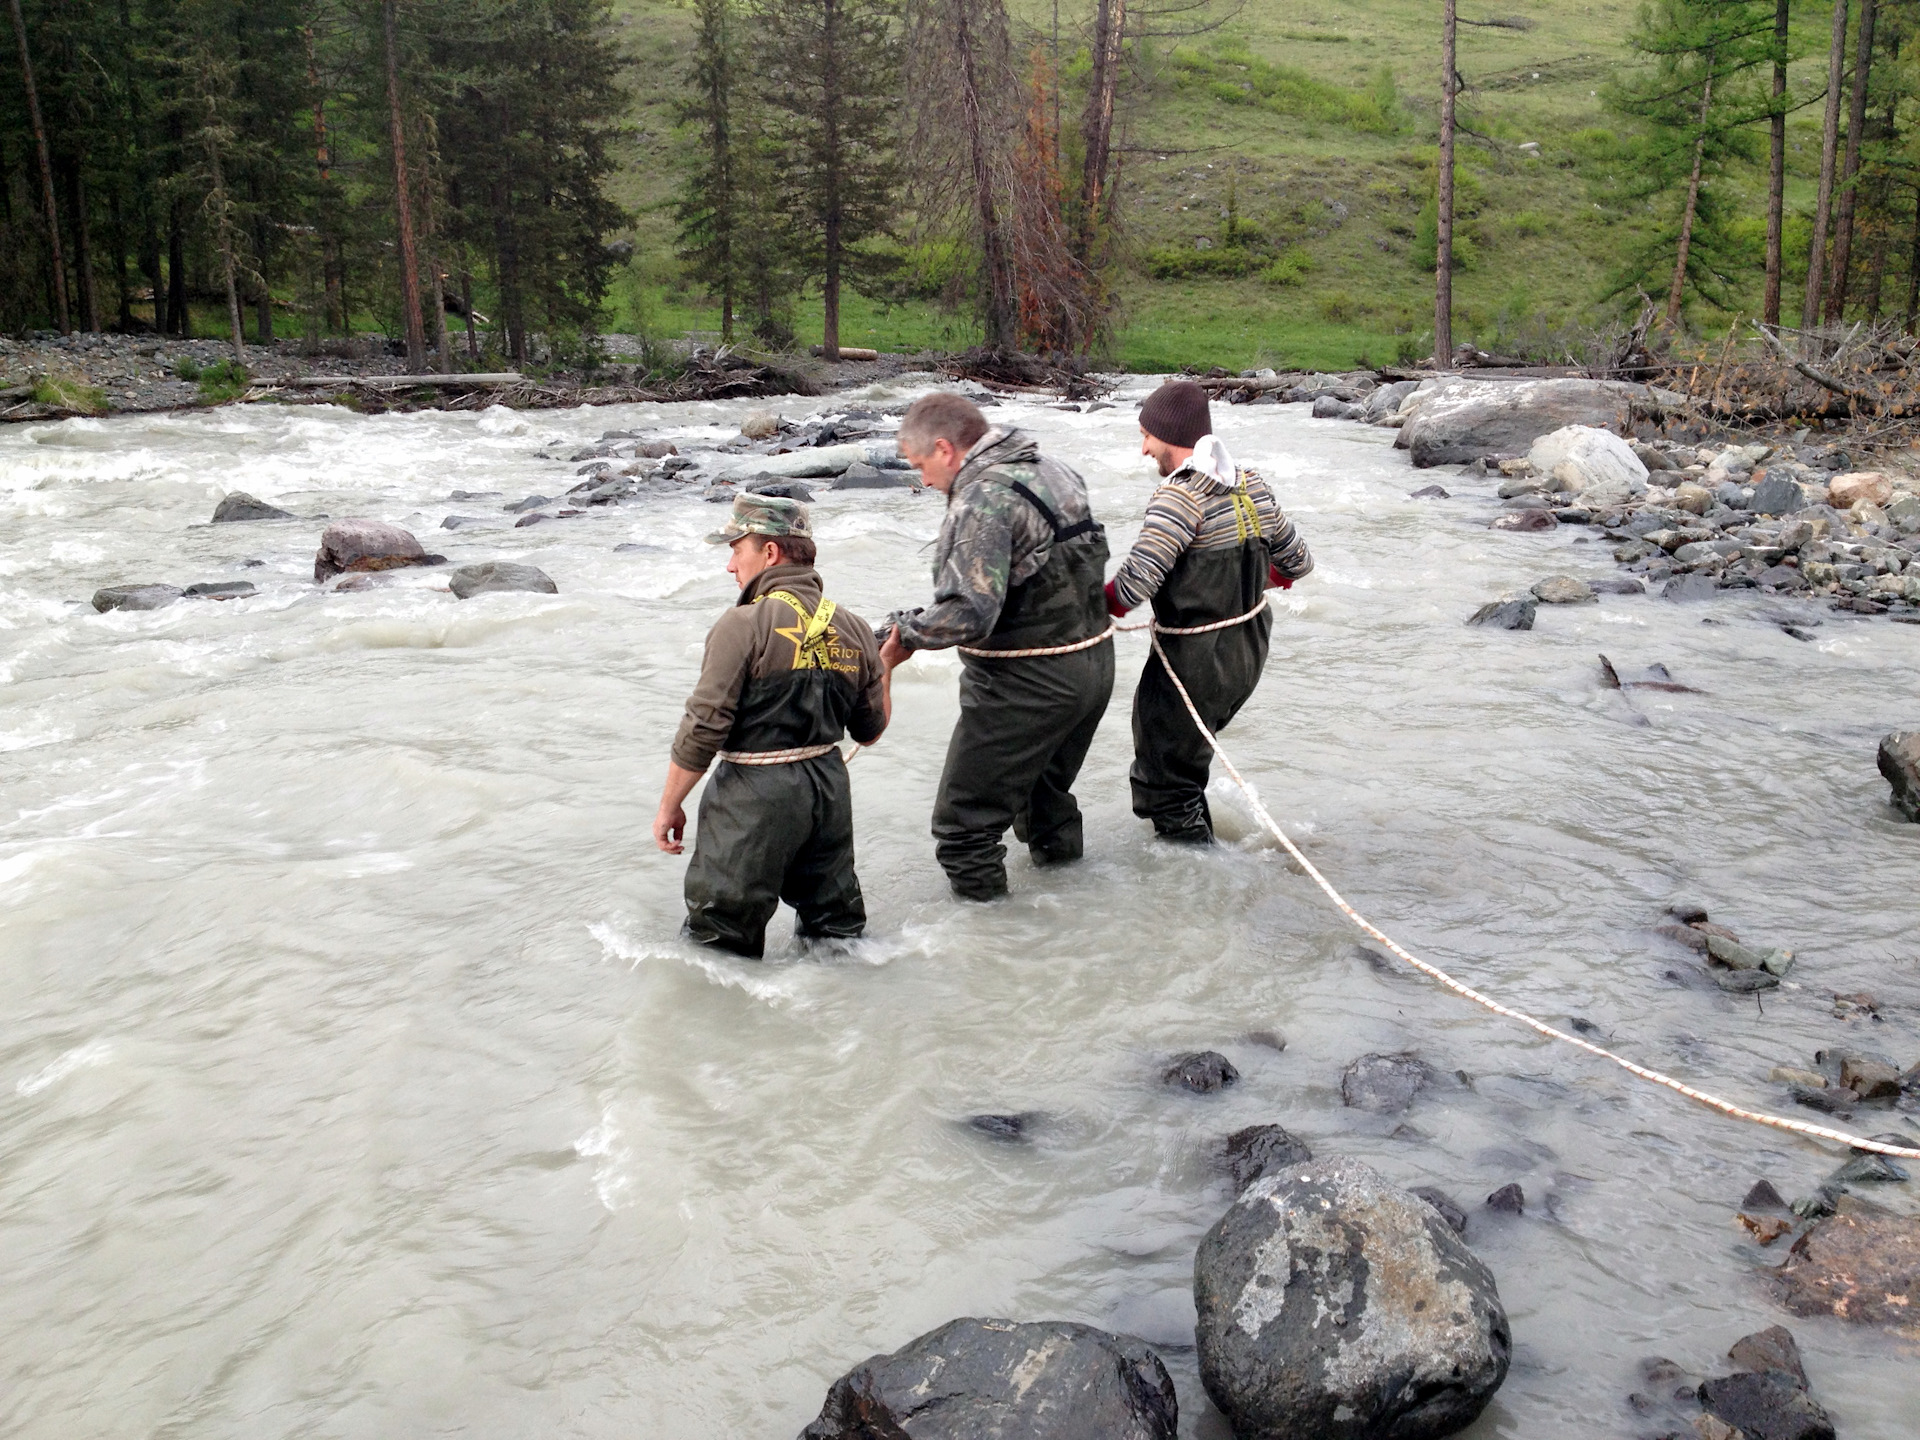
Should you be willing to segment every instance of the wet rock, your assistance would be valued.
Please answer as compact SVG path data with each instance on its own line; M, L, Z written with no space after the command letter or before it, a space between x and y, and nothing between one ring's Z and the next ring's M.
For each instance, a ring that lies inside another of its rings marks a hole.
M1432 499L1447 499L1451 498L1450 492L1440 485L1435 484L1422 487L1409 493L1409 498Z
M835 490L872 489L914 489L919 488L910 471L883 470L863 462L849 467L830 487Z
M1525 1200L1523 1188L1517 1183L1510 1183L1489 1194L1486 1200L1487 1208L1497 1213L1520 1215L1524 1213Z
M1433 1209L1455 1234L1464 1236L1467 1224L1467 1217L1457 1204L1443 1191L1435 1187L1423 1186L1412 1188L1411 1193Z
M1755 585L1760 588L1778 591L1803 589L1806 585L1806 579L1797 567L1782 565L1770 565L1753 578Z
M749 483L745 488L750 493L789 499L809 504L814 498L813 491L806 485L790 479L764 479Z
M772 412L759 411L750 414L742 423L740 432L743 438L752 441L760 441L770 439L780 432L780 418Z
M1793 1230L1793 1221L1787 1217L1770 1215L1762 1216L1751 1215L1743 1211L1738 1214L1737 1218L1741 1225L1750 1232L1757 1244L1764 1248L1772 1244Z
M1708 963L1736 971L1762 970L1776 976L1783 976L1792 968L1793 960L1792 952L1777 948L1761 950L1743 945L1734 940L1718 935L1708 934L1707 941Z
M1752 1373L1783 1372L1805 1387L1807 1381L1804 1365L1794 1337L1785 1326L1775 1326L1741 1338L1729 1349L1728 1356L1737 1371Z
M1406 418L1396 437L1396 447L1409 450L1415 467L1465 463L1488 453L1520 454L1526 452L1536 439L1568 425L1627 428L1629 403L1654 395L1645 387L1619 382L1572 379L1513 380L1479 380L1449 377L1425 384L1402 403L1401 412Z
M1878 751L1878 768L1892 788L1892 802L1908 821L1920 822L1920 731L1890 733L1881 740Z
M1236 1193L1240 1193L1261 1176L1313 1159L1311 1148L1278 1124L1264 1124L1245 1128L1229 1136L1225 1144L1225 1160L1234 1182Z
M317 584L345 571L370 572L411 566L445 564L445 557L427 554L413 534L396 526L372 520L351 519L331 523L323 533L314 564L314 580Z
M1409 1108L1418 1095L1434 1082L1435 1071L1410 1051L1390 1054L1374 1053L1362 1056L1349 1065L1342 1076L1341 1090L1344 1105L1380 1114L1399 1113Z
M1792 1085L1800 1085L1815 1089L1827 1088L1829 1082L1826 1076L1818 1072L1791 1066L1774 1066L1769 1073L1769 1079L1775 1081Z
M537 509L542 506L552 503L551 498L537 495L529 495L521 500L502 506L503 510L509 513L523 513Z
M93 609L101 613L117 610L144 611L163 608L181 597L183 592L179 588L157 583L107 587L97 591L92 598Z
M1667 906L1666 913L1672 916L1682 924L1691 925L1707 922L1710 917L1707 908L1697 901L1690 899L1676 899Z
M1436 1440L1472 1422L1507 1375L1511 1345L1509 1327L1491 1274L1431 1207L1352 1158L1305 1163L1255 1180L1203 1239L1195 1259L1196 1337L1203 1385L1241 1440Z
M1227 1058L1217 1052L1203 1051L1176 1056L1162 1075L1164 1082L1197 1093L1212 1093L1238 1082L1239 1073Z
M1860 1096L1862 1100L1897 1099L1901 1092L1901 1079L1897 1066L1882 1057L1850 1054L1843 1058L1841 1065L1840 1083Z
M1846 510L1863 501L1883 509L1892 503L1893 489L1891 479L1881 472L1861 471L1841 474L1833 477L1828 483L1829 496L1828 503L1835 509Z
M1843 1187L1853 1184L1903 1183L1912 1178L1907 1170L1889 1157L1875 1152L1857 1156L1836 1169L1823 1183L1823 1187ZM1895 1143L1910 1145L1912 1141L1900 1136Z
M1364 404L1364 418L1370 422L1378 422L1396 413L1404 401L1419 388L1420 381L1398 381L1376 387L1366 398Z
M1726 992L1736 994L1750 994L1779 987L1780 981L1778 976L1764 970L1716 970L1711 973L1717 987Z
M554 519L554 515L542 512L534 512L523 516L515 523L514 528L525 528Z
M1330 394L1323 394L1314 400L1311 413L1313 418L1353 420L1366 418L1366 407L1362 404L1345 402Z
M1084 1440L1176 1440L1177 1406L1173 1384L1158 1356L1141 1341L1070 1322L1017 1323L1005 1320L965 1318L949 1322L890 1355L874 1355L832 1385L819 1416L802 1432L801 1440Z
M1631 577L1620 576L1616 577L1602 577L1588 582L1591 589L1600 594L1629 595L1645 595L1646 589L1644 583Z
M1582 580L1568 576L1552 576L1537 582L1530 593L1544 604L1575 604L1597 601L1597 595L1593 588Z
M1509 511L1496 518L1488 527L1493 530L1511 532L1541 532L1556 529L1559 523L1551 511L1546 509L1523 509Z
M557 585L546 573L531 565L502 561L494 561L459 567L449 578L449 587L458 599L466 599L478 594L498 592L529 592L558 594Z
M245 492L235 491L229 493L218 503L212 517L212 523L224 523L297 518L292 513L261 501Z
M1662 590L1662 598L1670 601L1687 602L1711 599L1719 587L1711 575L1700 573L1689 573L1675 576L1667 581Z
M184 598L199 598L220 601L251 597L257 593L257 588L249 581L225 581L221 582L201 582L186 587L182 593Z
M677 448L672 442L661 439L645 440L631 449L635 458L656 459L665 459L680 454Z
M1702 1381L1698 1391L1700 1403L1708 1415L1720 1421L1746 1440L1835 1440L1835 1430L1827 1414L1807 1393L1803 1382L1787 1372L1772 1370L1757 1373L1743 1372Z
M1021 1141L1027 1139L1031 1127L1039 1116L1029 1113L998 1114L984 1113L969 1117L966 1123L968 1128L995 1139L1009 1141Z
M452 531L470 528L486 528L495 526L500 522L495 522L489 517L479 517L456 515L449 515L443 518L440 528Z
M1840 1116L1850 1116L1858 1099L1856 1093L1843 1087L1832 1086L1814 1087L1806 1085L1789 1083L1789 1094L1796 1103L1819 1112Z
M1477 610L1466 622L1471 625L1508 630L1532 630L1539 601L1529 598L1525 599L1491 602Z

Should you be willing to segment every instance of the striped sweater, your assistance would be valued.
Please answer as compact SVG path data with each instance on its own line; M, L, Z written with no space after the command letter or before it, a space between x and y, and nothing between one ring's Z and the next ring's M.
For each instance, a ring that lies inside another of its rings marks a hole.
M1314 565L1306 544L1280 508L1266 482L1253 470L1238 466L1236 476L1245 500L1236 505L1233 490L1211 476L1186 468L1165 479L1148 502L1139 537L1113 578L1114 594L1127 609L1139 607L1154 596L1181 555L1190 550L1231 549L1244 543L1248 533L1247 501L1271 552L1271 563L1280 578L1289 582L1307 575Z

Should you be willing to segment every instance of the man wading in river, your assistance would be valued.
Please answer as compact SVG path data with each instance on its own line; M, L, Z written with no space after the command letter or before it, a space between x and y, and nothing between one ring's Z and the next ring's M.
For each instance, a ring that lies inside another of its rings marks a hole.
M929 606L894 615L881 652L890 672L917 650L959 648L963 658L959 719L952 736L932 819L937 855L957 896L984 901L1007 893L1004 833L1011 826L1039 865L1076 860L1083 853L1082 818L1071 789L1111 695L1114 671L1112 651L1101 590L1108 550L1103 530L1092 518L1084 483L1074 470L1041 456L1031 436L991 428L978 408L961 396L939 392L916 401L902 421L898 441L901 453L948 502L934 556L934 598ZM1005 652L1065 646L1065 653L1008 659Z
M695 852L685 878L686 933L696 941L755 958L762 956L766 926L783 899L797 910L796 935L847 939L861 934L867 918L855 867L849 779L836 743L846 734L868 745L884 732L890 711L885 675L872 631L863 619L823 597L807 510L790 499L743 493L736 497L729 524L708 541L731 546L727 569L740 584L739 600L708 634L700 678L673 742L669 772L652 832L660 850L679 855L686 827L683 802L716 756L721 762L701 797Z
M1289 587L1313 568L1307 547L1256 472L1236 466L1212 429L1206 392L1191 381L1172 381L1157 389L1141 408L1142 452L1155 462L1164 482L1149 500L1140 536L1106 588L1107 610L1117 617L1150 600L1156 622L1173 630L1252 616L1241 623L1199 635L1162 634L1161 644L1204 721L1217 735L1253 693L1267 658L1272 619L1262 600L1268 587ZM1157 836L1174 841L1208 843L1214 837L1205 793L1212 755L1156 655L1150 652L1135 695L1132 720L1136 756L1130 774L1134 813L1153 822Z

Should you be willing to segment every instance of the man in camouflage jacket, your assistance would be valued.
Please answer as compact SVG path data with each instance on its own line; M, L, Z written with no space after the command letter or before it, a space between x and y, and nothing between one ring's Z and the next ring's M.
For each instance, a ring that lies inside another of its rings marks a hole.
M1103 529L1092 519L1084 481L1069 467L1041 456L1033 439L1022 432L991 429L977 407L962 397L941 392L916 402L901 424L899 447L929 486L947 493L947 507L934 555L932 604L893 615L881 656L891 670L918 649L961 649L960 717L952 736L933 815L936 853L958 897L985 900L1007 893L1004 834L1010 826L1039 865L1077 860L1083 852L1082 819L1071 789L1111 695L1115 667L1110 640L1047 656L1014 659L994 653L1077 645L1108 631L1102 586L1108 550Z

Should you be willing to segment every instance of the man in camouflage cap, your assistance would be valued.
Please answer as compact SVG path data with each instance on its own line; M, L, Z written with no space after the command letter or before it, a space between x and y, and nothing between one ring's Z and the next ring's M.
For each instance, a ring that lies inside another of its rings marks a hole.
M695 852L685 878L686 932L695 941L756 958L763 954L766 927L783 899L795 908L800 937L852 938L862 933L867 915L855 869L850 788L837 743L848 732L861 745L877 741L890 716L887 683L872 630L861 618L824 597L806 507L783 497L740 494L725 527L706 538L731 550L726 568L739 584L739 598L708 635L699 679L672 745L668 776L652 831L661 851L680 855L686 828L684 800L715 760L721 761L701 796Z
M1102 590L1108 549L1103 529L1092 518L1084 480L1066 465L1041 456L1034 440L1022 431L991 429L978 407L960 395L936 392L914 403L903 420L898 439L901 453L948 502L934 556L934 597L931 605L893 615L881 654L890 671L917 650L959 648L963 658L959 719L952 736L933 816L936 852L956 896L988 900L1007 892L1004 833L1011 826L1039 865L1076 860L1083 854L1082 816L1071 790L1112 692L1114 660ZM1002 652L1057 648L1062 653L1012 658Z

